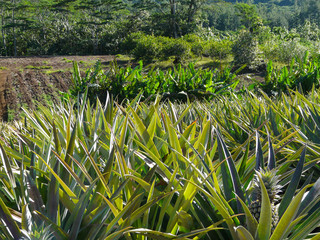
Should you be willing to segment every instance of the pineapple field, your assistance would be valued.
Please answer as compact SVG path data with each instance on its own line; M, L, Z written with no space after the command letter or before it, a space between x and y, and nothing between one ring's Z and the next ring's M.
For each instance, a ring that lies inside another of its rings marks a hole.
M320 240L320 0L257 0L193 1L165 0L148 1L96 0L0 0L0 240L235 240Z
M217 94L198 100L171 101L158 94L148 98L138 91L133 99L115 100L112 95L107 93L105 99L93 94L89 87L83 89L84 83L94 88L93 78L104 79L101 70L90 71L83 78L74 63L73 86L70 92L64 94L62 100L49 108L40 104L36 110L24 108L20 120L1 124L0 149L1 156L0 171L0 239L7 239L192 239L293 239L320 239L320 177L320 102L319 98L320 90L314 87L304 93L302 86L297 90L287 89L275 96L269 95L262 91L243 91L239 94L231 89L222 94ZM127 71L119 71L115 76L134 76ZM134 75L144 79L137 71ZM310 78L310 74L300 74Z

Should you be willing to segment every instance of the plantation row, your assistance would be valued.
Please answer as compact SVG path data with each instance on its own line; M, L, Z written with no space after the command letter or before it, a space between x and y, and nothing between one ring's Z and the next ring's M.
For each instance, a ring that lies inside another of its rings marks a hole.
M158 94L165 95L174 99L186 100L186 94L192 97L212 99L215 95L228 94L231 92L245 92L245 87L239 87L239 75L244 66L235 71L230 67L226 67L222 70L214 69L215 70L196 68L194 63L189 63L187 67L183 67L180 65L164 71L157 68L153 68L149 70L143 68L142 62L137 66L133 68L131 66L125 67L119 67L114 63L111 65L109 70L102 70L101 65L98 61L94 68L87 71L84 77L81 76L77 63L74 63L73 72L73 84L69 94L63 94L67 101L71 96L76 97L80 94L84 94L87 88L89 88L88 93L89 99L94 100L97 96L103 102L107 91L116 96L119 101L126 99L132 99L141 91L143 91L143 97L148 98ZM287 67L283 67L277 70L271 60L267 65L264 82L260 82L256 81L249 85L247 89L262 89L269 95L275 95L293 89L299 88L302 92L307 92L311 90L313 85L319 86L320 72L320 58L309 59L308 51L303 59L297 58L292 59L291 64Z
M0 190L0 218L4 224L0 224L0 239L37 239L41 237L60 239L256 239L320 239L320 234L317 229L320 222L319 200L320 184L319 154L320 150L320 109L319 90L313 89L307 97L296 91L289 91L289 95L282 94L276 99L270 98L262 92L259 96L249 92L242 95L229 95L217 97L215 101L178 104L162 102L158 95L154 101L142 102L140 93L125 105L119 105L108 96L103 106L97 101L94 108L86 99L86 92L78 102L73 101L50 108L41 107L35 112L25 111L25 120L9 125L2 125L1 137Z

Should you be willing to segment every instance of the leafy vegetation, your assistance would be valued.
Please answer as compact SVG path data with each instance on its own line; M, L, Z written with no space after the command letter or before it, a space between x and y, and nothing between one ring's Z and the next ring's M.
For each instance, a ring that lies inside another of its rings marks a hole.
M100 62L97 62L94 68L87 70L84 77L81 75L78 65L75 61L73 67L73 84L70 89L69 93L63 93L63 97L67 100L81 96L87 91L88 97L93 103L98 97L102 102L107 91L111 93L121 102L125 99L134 99L138 93L142 92L142 99L153 98L157 93L174 100L180 99L186 102L188 98L197 99L212 99L220 95L234 93L244 93L245 87L239 87L239 74L246 65L235 71L231 67L227 66L222 70L216 69L213 70L200 68L196 69L194 63L190 63L185 67L180 65L165 70L161 70L157 68L145 69L141 60L138 66L134 67L129 66L125 67L119 67L114 61L108 70L102 70ZM314 87L319 87L320 71L320 58L309 59L308 51L302 60L297 57L292 60L289 67L285 66L279 69L270 61L267 65L264 81L258 81L252 78L253 82L247 88L251 90L255 89L257 90L261 89L270 96L284 93L288 93L289 89L299 89L302 93L307 93Z
M280 27L284 31L296 31L300 37L306 39L312 35L312 41L319 40L319 29L320 23L319 12L320 4L317 0L259 1L182 1L178 0L170 1L166 0L152 1L103 0L99 1L71 0L67 1L41 0L34 1L26 0L0 0L0 55L5 56L91 54L116 54L123 53L127 50L121 47L128 35L139 32L156 37L182 38L190 34L196 34L206 38L216 31L223 31L223 35L238 34L244 28L255 28L257 22L262 23L270 29L275 30ZM300 30L307 24L311 25L308 32ZM312 44L312 42L303 42L303 46ZM180 47L185 46L178 41Z
M128 239L137 240L160 239L228 239L243 240L320 239L320 167L320 106L319 93L320 67L319 49L320 43L319 16L316 11L320 6L317 0L299 1L255 1L255 5L232 1L215 3L199 1L124 1L112 0L90 1L40 1L2 0L0 5L1 55L116 53L130 54L140 63L120 68L114 60L108 69L101 69L101 62L81 75L77 62L73 63L72 85L69 92L62 94L62 102L53 104L44 96L51 108L39 104L36 110L23 109L23 118L9 124L0 124L0 239ZM220 62L220 69L195 68L195 63L183 64L186 59L208 57ZM265 80L255 81L247 89L239 86L242 69L261 74ZM142 61L149 62L172 59L174 64L169 69L145 68ZM31 69L50 69L44 61L42 66L26 66ZM231 65L222 66L222 60L227 60ZM264 17L269 12L275 13L271 18ZM297 11L288 18L284 19L287 13Z
M98 97L102 102L105 97L105 93L108 91L114 95L120 102L125 99L132 99L136 97L139 92L143 92L143 99L148 98L158 94L173 94L173 98L177 98L177 94L182 93L181 97L186 100L186 95L200 98L205 97L211 98L215 95L224 93L228 94L231 90L235 89L238 83L235 73L231 73L231 69L227 67L224 71L204 69L196 69L192 62L185 68L180 65L164 71L153 68L146 72L141 61L138 66L132 68L131 66L125 67L118 67L114 61L108 70L102 70L100 62L97 63L94 69L90 69L86 72L85 77L81 77L78 65L74 62L73 84L70 90L70 95L63 94L67 98L81 96L88 90L89 99L94 100Z
M319 238L316 228L319 224L319 142L319 91L313 89L308 97L290 90L289 96L282 94L276 101L263 94L263 98L247 92L244 96L229 95L208 103L193 102L184 104L160 103L160 97L149 103L140 102L140 95L123 106L118 105L108 96L103 107L98 100L94 109L86 99L86 95L76 103L72 101L50 108L40 106L38 111L32 112L25 110L25 120L10 126L3 126L1 140L1 163L0 214L2 222L0 233L1 239L26 238L33 239L39 236L60 239L139 239L143 238L160 239L192 238L211 239L292 239ZM262 168L275 169L282 200L271 204L279 208L279 219L271 233L271 206L266 188L268 184L257 175L254 181L254 174ZM248 209L255 180L260 182L262 201L260 218L256 220Z

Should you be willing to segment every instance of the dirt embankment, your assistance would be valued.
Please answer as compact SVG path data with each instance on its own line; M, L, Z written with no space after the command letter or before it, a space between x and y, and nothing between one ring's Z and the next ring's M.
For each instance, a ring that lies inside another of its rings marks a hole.
M58 57L33 57L11 58L6 58L0 57L0 120L5 121L16 118L22 107L27 106L33 109L38 101L44 104L51 102L55 102L59 100L59 91L67 92L71 84L72 66L73 61L77 61L82 69L86 69L93 66L99 59L103 64L107 64L114 59L113 56L62 56Z

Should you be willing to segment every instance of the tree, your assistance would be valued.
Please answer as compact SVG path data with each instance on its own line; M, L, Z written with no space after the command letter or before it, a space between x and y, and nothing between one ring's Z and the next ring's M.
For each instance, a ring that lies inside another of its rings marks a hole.
M93 45L93 51L96 55L99 43L99 42L102 37L100 34L102 32L102 28L117 16L118 11L122 10L124 7L124 3L119 0L81 0L76 7L76 9L81 11L84 14L82 18L78 23L84 27L87 26L89 31L91 32L91 41Z
M149 19L151 31L157 35L163 35L172 37L177 38L188 33L192 32L192 31L198 22L197 16L200 11L201 7L205 0L158 0L160 1L152 0L138 0L134 5L135 8L142 11L148 10L150 17Z
M235 5L235 6L238 11L237 15L239 16L243 25L247 28L252 30L258 26L262 23L261 19L258 15L256 9L257 8L253 5L251 5L244 3L239 3Z

